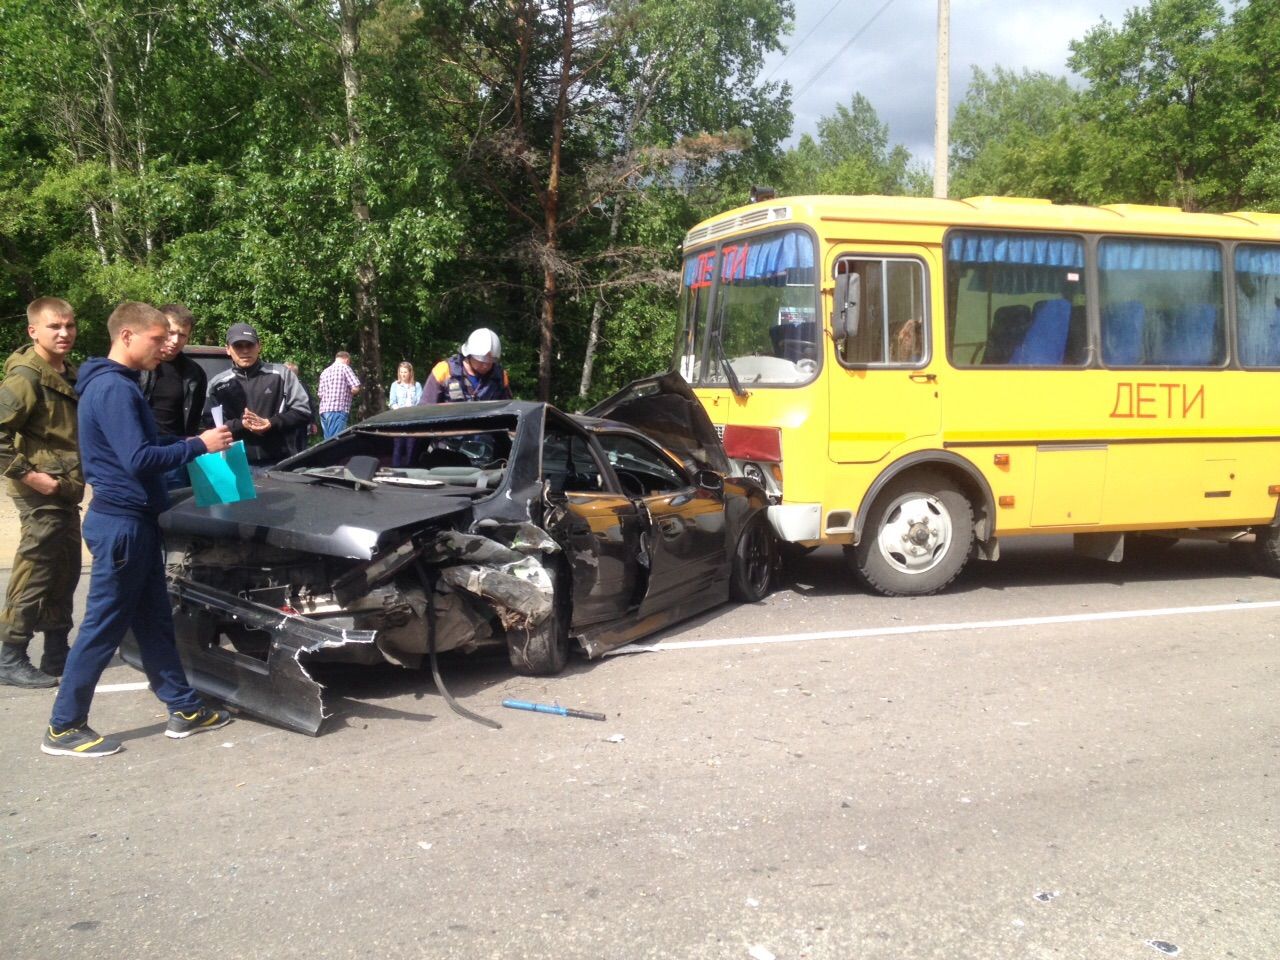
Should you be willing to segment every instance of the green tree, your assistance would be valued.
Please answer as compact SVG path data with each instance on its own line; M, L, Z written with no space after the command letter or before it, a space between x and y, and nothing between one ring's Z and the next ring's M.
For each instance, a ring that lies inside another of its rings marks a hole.
M1235 133L1232 143L1243 169L1240 196L1241 205L1280 211L1280 4L1255 0L1236 8L1224 47L1231 54L1229 88L1238 104L1232 116Z
M770 151L787 126L785 97L761 94L754 85L761 59L790 18L790 4L774 0L695 5L687 0L621 0L592 4L477 2L440 22L439 35L457 69L447 98L454 104L454 142L467 151L457 169L473 191L473 218L489 243L479 257L470 258L473 277L487 255L487 271L463 294L507 315L536 314L537 396L552 397L576 384L581 395L589 391L591 375L565 359L584 357L584 368L593 361L607 305L600 299L655 280L668 253L628 242L630 198L733 165L729 157ZM756 138L742 132L753 123Z
M951 122L950 173L953 194L960 197L982 195L1025 196L1048 196L1054 188L1045 177L1057 141L1076 99L1065 79L1040 72L1025 71L1018 73L997 66L990 74L975 66L969 84Z
M932 186L922 168L912 165L910 152L900 144L890 145L888 126L881 122L870 100L856 92L848 105L838 105L835 113L818 120L816 140L808 134L802 136L797 146L787 151L782 160L780 188L788 194L844 194L927 195Z
M1131 201L1171 204L1191 210L1233 205L1238 199L1243 174L1235 148L1238 101L1231 82L1232 55L1225 38L1226 20L1218 0L1152 0L1148 7L1131 9L1118 29L1104 21L1071 45L1070 67L1089 82L1079 99L1078 121L1069 134L1078 146L1072 175L1078 197L1091 202Z

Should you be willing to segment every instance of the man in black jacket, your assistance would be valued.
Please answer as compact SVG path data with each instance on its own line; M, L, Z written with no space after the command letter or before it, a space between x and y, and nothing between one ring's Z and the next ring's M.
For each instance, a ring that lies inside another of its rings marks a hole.
M233 363L231 368L216 375L209 381L204 416L205 425L213 425L218 415L230 429L235 440L244 440L249 464L259 467L269 466L298 452L296 444L297 430L309 421L310 411L306 393L295 374L282 364L264 363L260 360L261 344L255 329L247 323L237 323L228 328L227 351Z
M200 433L207 387L207 377L201 366L183 353L194 326L194 316L186 306L180 303L170 303L158 308L168 321L169 333L162 356L162 362L153 370L142 370L140 377L140 387L153 413L160 436L192 437ZM166 484L171 489L189 485L185 467L180 467L166 476Z

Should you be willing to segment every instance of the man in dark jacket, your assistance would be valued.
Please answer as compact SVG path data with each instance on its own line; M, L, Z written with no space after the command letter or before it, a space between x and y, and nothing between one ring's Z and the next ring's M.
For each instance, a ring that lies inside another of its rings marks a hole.
M166 316L169 327L169 335L161 363L153 370L142 370L140 377L140 387L152 410L160 435L190 437L200 433L207 387L207 377L201 366L182 353L192 333L194 318L190 310L182 303L171 303L157 308ZM189 485L184 467L179 467L166 478L170 489Z
M232 442L226 427L208 430L196 437L161 436L138 384L139 372L159 364L169 332L165 315L146 304L127 302L118 306L107 321L112 343L108 358L92 358L83 365L77 384L79 437L85 475L95 492L83 525L85 538L93 557L87 607L77 640L71 651L40 750L46 754L97 758L119 752L121 743L98 735L87 723L96 684L127 631L134 634L152 690L168 707L167 737L181 738L231 722L229 713L207 707L188 683L176 648L158 515L170 505L163 475L207 452L223 450Z
M15 352L5 364L0 391L0 471L6 478L21 524L20 540L9 581L5 606L0 621L0 683L25 687L51 687L62 673L67 654L74 593L81 573L80 505L85 491L77 440L76 367L66 359L76 341L77 325L71 305L59 297L41 297L28 305L28 332L33 342ZM36 630L44 633L44 648L39 671L30 661L26 650Z
M260 467L269 466L297 452L297 432L310 420L310 410L306 393L295 374L282 364L264 363L260 360L260 340L254 328L246 323L237 323L228 328L227 351L233 363L231 368L214 376L208 383L204 420L206 426L214 424L218 415L230 429L234 439L244 441L249 464Z

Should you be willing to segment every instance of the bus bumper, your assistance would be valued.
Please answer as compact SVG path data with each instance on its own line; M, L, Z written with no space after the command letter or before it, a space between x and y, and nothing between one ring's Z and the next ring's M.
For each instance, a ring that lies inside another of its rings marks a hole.
M772 505L768 507L768 519L775 533L780 540L791 542L815 542L821 539L820 523L821 519L821 504L794 504Z

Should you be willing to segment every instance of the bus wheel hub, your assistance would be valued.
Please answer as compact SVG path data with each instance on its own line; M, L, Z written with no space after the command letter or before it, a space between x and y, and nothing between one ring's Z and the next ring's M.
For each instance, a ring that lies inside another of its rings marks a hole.
M918 521L912 524L905 538L908 544L917 548L927 546L932 538L931 530L926 522Z

